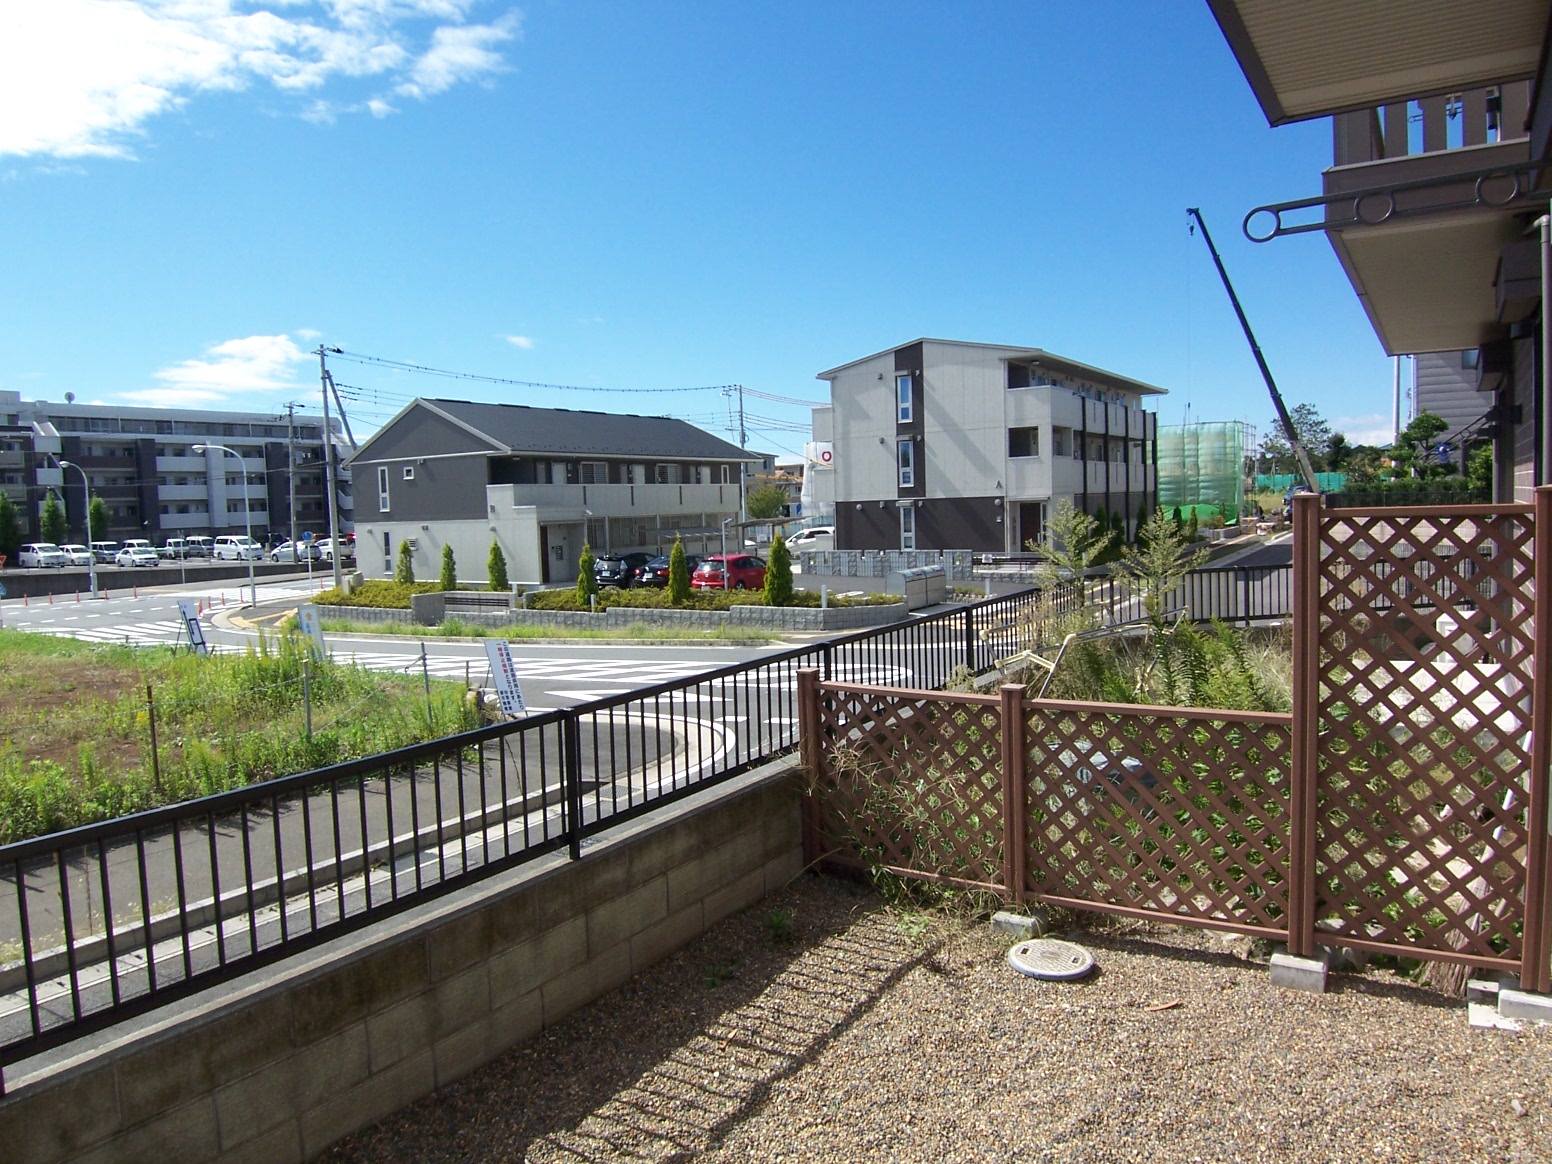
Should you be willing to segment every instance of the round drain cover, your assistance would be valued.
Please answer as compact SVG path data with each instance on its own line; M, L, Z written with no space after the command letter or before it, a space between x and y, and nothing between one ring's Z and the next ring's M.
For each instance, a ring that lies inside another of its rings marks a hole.
M1008 965L1024 975L1044 980L1069 980L1081 978L1094 968L1094 958L1089 951L1073 943L1055 939L1041 938L1018 943L1009 950Z

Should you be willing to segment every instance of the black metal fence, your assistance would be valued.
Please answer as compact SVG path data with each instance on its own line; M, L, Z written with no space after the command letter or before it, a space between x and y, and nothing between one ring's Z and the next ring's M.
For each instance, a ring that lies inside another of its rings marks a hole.
M1205 567L1192 571L1166 599L1167 609L1186 611L1191 620L1204 622L1214 619L1245 625L1291 617L1293 597L1293 570L1291 565ZM1090 602L1106 609L1112 621L1122 621L1141 613L1135 587L1124 578L1109 575L1089 579Z
M816 666L826 679L928 688L941 686L962 666L978 671L1019 648L1019 616L1035 602L1031 590L728 666L699 675L315 771L0 847L0 1092L4 1066L329 939L460 886L563 848L575 859L589 835L743 772L797 747L796 672Z

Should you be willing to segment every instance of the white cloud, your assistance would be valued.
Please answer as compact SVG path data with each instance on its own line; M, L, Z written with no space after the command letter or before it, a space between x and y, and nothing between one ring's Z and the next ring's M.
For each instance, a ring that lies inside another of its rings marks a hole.
M53 157L126 156L148 122L206 92L243 90L263 82L282 94L307 98L298 111L313 120L330 121L337 113L363 111L379 118L393 112L389 91L422 99L506 69L499 47L520 35L520 14L511 9L485 25L465 23L479 0L12 0L0 5L0 155ZM320 95L328 84L368 83L379 92L342 102Z
M162 383L160 387L121 393L123 399L152 406L191 407L229 399L233 394L286 392L297 386L295 375L298 365L311 361L311 354L298 347L287 334L251 336L227 341L208 348L202 358L186 360L155 372L154 378Z
M1352 445L1360 444L1389 446L1393 438L1391 418L1388 414L1368 414L1368 415L1334 418L1330 423L1333 432L1342 432Z
M507 342L520 349L529 350L535 346L535 342L533 338L527 336L517 335L506 336Z

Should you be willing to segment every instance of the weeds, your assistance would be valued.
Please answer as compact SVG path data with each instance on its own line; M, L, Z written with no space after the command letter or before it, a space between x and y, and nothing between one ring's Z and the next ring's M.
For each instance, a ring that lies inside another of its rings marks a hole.
M776 908L765 914L761 920L766 932L766 940L771 947L779 947L791 945L797 940L797 934L793 923L795 914L791 908Z

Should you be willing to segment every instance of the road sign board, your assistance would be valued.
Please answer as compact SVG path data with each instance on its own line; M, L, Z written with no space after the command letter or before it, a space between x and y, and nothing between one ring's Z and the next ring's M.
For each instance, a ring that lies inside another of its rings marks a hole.
M500 707L504 714L513 715L527 711L508 641L487 639L484 643Z
M326 653L326 645L322 629L320 613L316 607L311 605L304 605L298 608L297 615L300 628L312 641L320 653Z
M196 600L189 599L179 599L178 606L184 621L191 648L201 656L210 654L208 645L204 637L199 615L199 606Z

